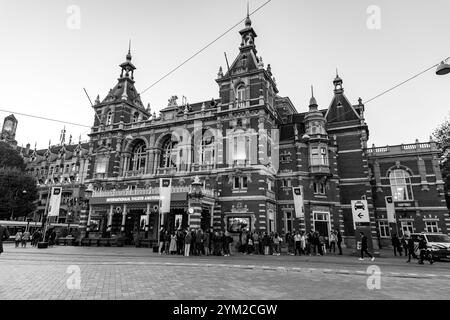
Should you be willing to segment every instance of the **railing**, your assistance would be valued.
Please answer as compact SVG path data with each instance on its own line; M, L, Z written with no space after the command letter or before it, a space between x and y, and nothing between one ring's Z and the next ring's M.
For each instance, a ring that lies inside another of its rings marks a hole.
M417 143L409 144L404 144L393 146L376 147L368 148L367 151L368 154L389 153L403 153L403 152L407 153L414 152L422 150L429 151L434 149L436 144L432 143L423 143L415 142Z

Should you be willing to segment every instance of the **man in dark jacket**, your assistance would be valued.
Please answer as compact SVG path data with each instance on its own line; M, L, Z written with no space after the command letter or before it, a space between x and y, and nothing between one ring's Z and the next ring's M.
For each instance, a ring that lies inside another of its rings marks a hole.
M342 250L341 246L342 240L342 236L339 230L337 230L337 246L339 250L339 255L342 255Z
M0 255L3 251L3 241L8 240L10 236L10 235L7 229L4 227L0 225Z
M361 238L361 258L358 260L364 260L364 253L365 253L370 257L373 262L375 259L368 251L368 247L367 238L363 232L360 232Z
M399 239L396 234L393 234L391 241L394 251L394 255L397 256L397 250L398 252L401 257L402 255L401 244Z

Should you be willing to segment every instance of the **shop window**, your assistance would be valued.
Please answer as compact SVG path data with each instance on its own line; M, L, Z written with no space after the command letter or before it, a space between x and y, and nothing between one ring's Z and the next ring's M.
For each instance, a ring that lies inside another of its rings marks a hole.
M425 222L426 232L433 233L437 233L439 232L438 225L437 221L427 221Z
M390 236L390 230L388 221L380 221L378 222L379 228L380 237L385 238L389 238Z

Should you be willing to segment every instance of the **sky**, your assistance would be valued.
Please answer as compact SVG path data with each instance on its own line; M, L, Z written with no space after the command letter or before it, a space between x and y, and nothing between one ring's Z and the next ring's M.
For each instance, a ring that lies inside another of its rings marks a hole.
M83 124L89 127L66 125L67 137L87 139L95 115L82 88L87 90L93 101L99 93L101 100L115 84L120 73L119 64L124 63L130 38L135 73L136 89L141 92L246 16L247 0L172 0L162 1L72 0L12 1L0 0L0 109L58 119ZM421 1L393 0L273 0L252 16L253 26L258 36L256 43L257 49L265 64L271 64L281 96L289 96L299 112L307 111L311 84L320 108L328 108L333 96L333 81L337 67L348 99L355 105L359 97L365 101L450 56L449 26L450 2L446 0ZM432 131L450 115L450 76L436 76L432 70L401 87L367 104L365 117L370 130L369 143L377 146L428 141ZM151 104L152 111L164 108L171 95L185 96L190 103L218 98L217 73L220 66L226 67L224 51L231 61L237 56L241 39L238 31L244 27L242 23L195 58L141 96L144 105ZM46 148L49 142L57 144L64 124L15 115L19 121L16 138L18 145L37 144L38 148ZM251 12L267 0L249 0ZM0 120L11 113L0 112Z

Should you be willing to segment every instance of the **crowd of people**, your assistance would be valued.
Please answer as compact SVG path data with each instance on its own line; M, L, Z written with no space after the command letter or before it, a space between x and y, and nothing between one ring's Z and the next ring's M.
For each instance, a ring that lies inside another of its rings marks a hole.
M42 241L43 239L43 234L44 233L39 230L34 231L32 235L27 229L19 229L14 236L15 247L18 248L19 246L23 248L27 248L27 242L30 242L32 247L36 247L38 243ZM57 237L56 231L53 229L48 229L50 230L47 230L46 238L49 242L49 245L54 245L56 237Z
M159 238L159 254L192 256L190 255L200 256L202 255L229 256L231 251L230 246L233 241L233 239L228 232L221 232L210 230L203 231L202 229L180 230L170 232L161 227Z
M281 255L281 250L283 243L286 243L288 255L324 255L328 252L334 254L338 248L338 254L342 256L342 236L339 231L332 230L329 237L322 236L318 231L311 230L306 233L302 231L296 231L280 234L272 232L252 232L246 229L240 231L238 243L234 244L236 249L239 253L251 255L255 254L260 255ZM192 256L193 255L202 255L229 256L232 251L230 247L234 242L233 237L227 232L197 229L185 230L178 230L170 232L161 227L159 238L159 254Z

